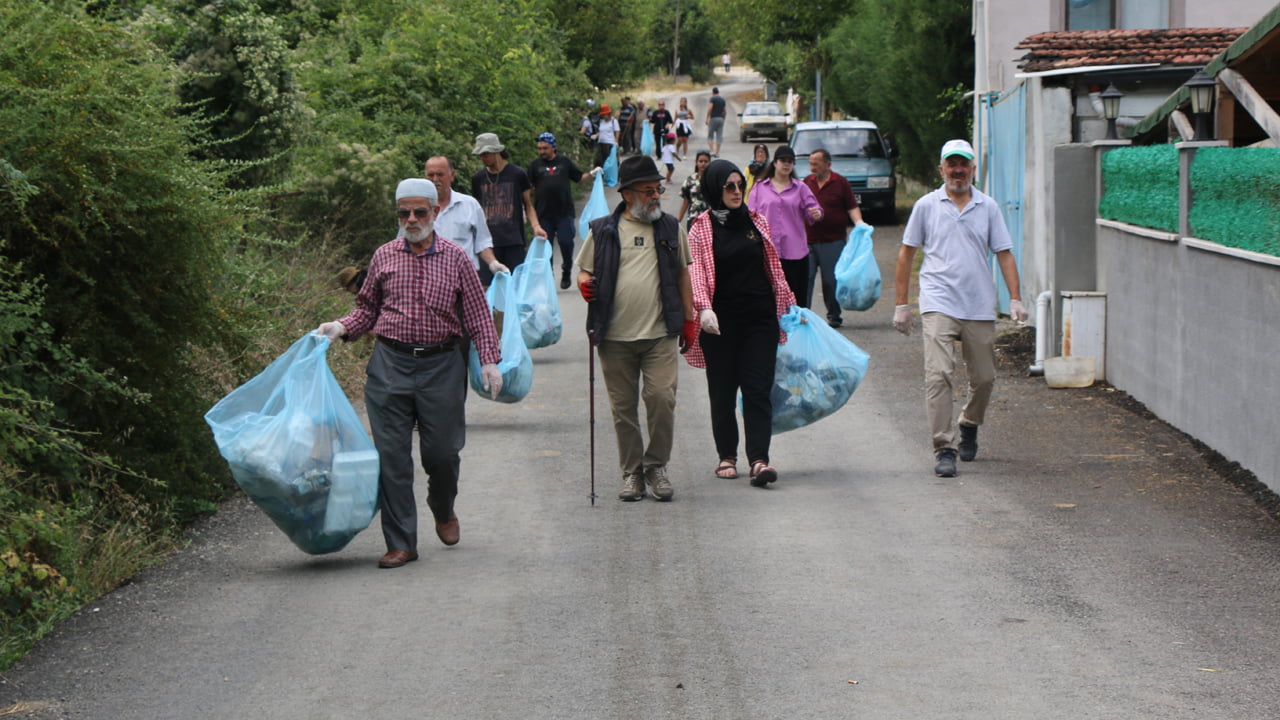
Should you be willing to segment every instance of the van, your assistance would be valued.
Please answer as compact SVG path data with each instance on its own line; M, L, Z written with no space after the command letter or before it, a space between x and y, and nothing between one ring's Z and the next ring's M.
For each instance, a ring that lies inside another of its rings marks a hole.
M897 224L896 202L896 181L894 161L899 154L884 138L875 123L861 120L841 120L797 123L789 142L797 157L795 175L802 179L809 174L807 156L817 149L826 149L832 157L832 170L846 178L856 194L865 219L871 224Z

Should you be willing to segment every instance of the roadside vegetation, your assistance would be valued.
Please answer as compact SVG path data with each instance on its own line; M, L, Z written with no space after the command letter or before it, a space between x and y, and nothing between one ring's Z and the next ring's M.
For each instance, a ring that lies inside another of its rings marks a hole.
M570 5L546 0L91 0L0 0L0 205L0 671L17 659L60 620L165 555L192 520L212 512L234 487L203 420L203 412L321 321L342 313L351 300L332 280L341 266L362 263L389 232L388 198L399 178L419 174L428 155L447 154L465 179L480 166L469 150L477 132L497 132L524 165L539 131L573 137L587 97L604 98L674 69L699 83L727 47L753 61L752 39L735 34L729 0L673 0L619 14L615 2L588 0ZM353 376L369 348L358 342L329 353L338 377ZM807 88L799 68L793 75L769 75ZM672 47L678 6L681 47ZM850 103L845 111L875 114Z

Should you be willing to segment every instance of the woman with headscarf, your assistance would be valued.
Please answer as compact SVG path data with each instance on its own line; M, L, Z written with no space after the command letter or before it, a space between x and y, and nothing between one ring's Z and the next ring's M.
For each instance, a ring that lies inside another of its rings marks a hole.
M774 159L767 167L762 177L753 187L748 202L750 210L765 215L773 231L773 238L782 266L790 287L797 298L806 299L810 297L808 286L809 273L808 244L806 225L812 225L823 218L823 210L812 190L804 183L794 177L795 153L791 146L783 145L775 150Z
M787 341L777 321L796 302L778 260L767 219L748 209L743 200L745 181L743 173L729 160L713 160L701 174L702 197L709 209L696 219L688 237L693 262L689 269L701 330L685 355L691 366L706 369L713 436L720 461L714 472L719 478L737 478L738 425L735 414L738 391L742 394L743 431L751 485L764 488L779 477L769 460L772 419L771 391L778 345Z
M767 146L763 144L756 144L753 149L753 159L746 169L747 190L744 194L744 199L749 202L750 191L752 187L763 175L769 161L769 151Z

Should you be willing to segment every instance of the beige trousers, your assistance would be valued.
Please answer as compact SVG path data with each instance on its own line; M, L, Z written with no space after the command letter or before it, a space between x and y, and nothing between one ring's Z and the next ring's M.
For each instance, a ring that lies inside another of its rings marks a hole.
M995 364L994 351L995 321L959 320L937 312L922 315L927 413L934 450L955 449L957 432L953 416L953 409L956 343L961 342L963 360L967 366L968 396L960 415L959 422L968 425L979 425L983 423L995 380Z
M610 401L617 444L620 467L623 472L638 472L649 467L665 467L669 461L673 444L679 354L676 337L651 340L629 341L603 341L597 348L602 375ZM639 404L642 398L644 402L649 440L646 446L640 427Z

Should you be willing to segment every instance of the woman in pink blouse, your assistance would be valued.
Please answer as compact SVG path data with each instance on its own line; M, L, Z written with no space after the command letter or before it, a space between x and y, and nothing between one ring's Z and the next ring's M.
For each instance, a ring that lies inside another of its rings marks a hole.
M776 149L773 160L766 169L762 178L753 185L748 201L749 210L765 215L773 231L773 241L781 261L781 265L791 290L797 298L804 299L810 296L808 288L808 247L806 225L812 225L823 217L823 211L813 192L802 182L794 177L795 154L790 146L783 145Z
M726 479L739 477L736 466L739 435L735 413L739 389L742 395L743 425L751 486L764 487L778 478L777 470L769 464L772 418L771 392L778 344L787 341L777 321L796 301L787 283L772 242L769 221L744 205L745 176L732 162L715 159L701 174L702 197L709 209L696 218L688 237L691 256L690 277L701 329L685 356L692 366L706 369L713 436L720 461L714 474Z

